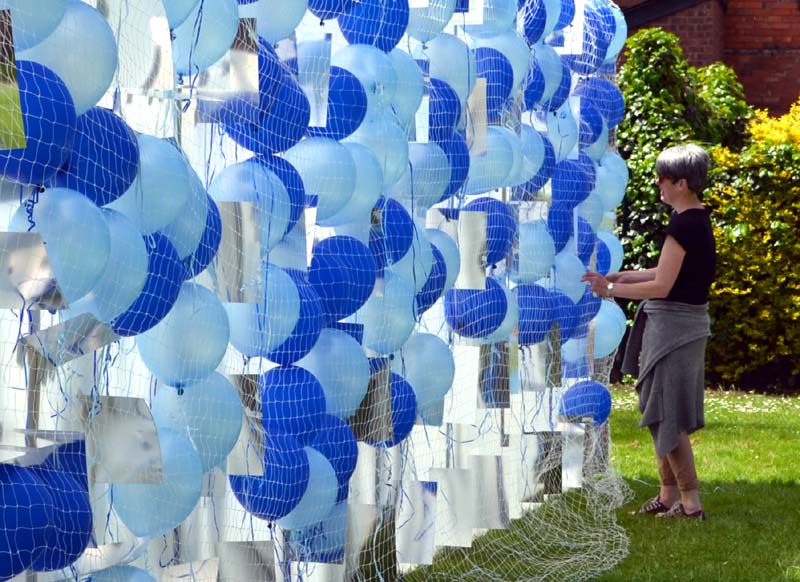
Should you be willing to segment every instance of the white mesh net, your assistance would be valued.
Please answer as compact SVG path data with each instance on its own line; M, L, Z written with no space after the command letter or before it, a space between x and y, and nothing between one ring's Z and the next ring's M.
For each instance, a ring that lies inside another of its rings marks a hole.
M618 7L603 0L0 0L2 106L0 110L0 353L0 580L197 581L308 580L582 580L613 567L627 553L627 537L613 517L629 492L610 465L609 368L626 326L617 304L593 295L579 279L586 270L619 270L623 249L611 230L628 178L612 136L625 107L612 79L627 28Z

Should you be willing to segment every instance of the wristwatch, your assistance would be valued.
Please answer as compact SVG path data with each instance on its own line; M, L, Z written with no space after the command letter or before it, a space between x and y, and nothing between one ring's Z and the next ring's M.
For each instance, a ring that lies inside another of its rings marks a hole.
M607 297L611 297L611 294L614 288L614 284L613 282L609 282L606 287L607 291Z

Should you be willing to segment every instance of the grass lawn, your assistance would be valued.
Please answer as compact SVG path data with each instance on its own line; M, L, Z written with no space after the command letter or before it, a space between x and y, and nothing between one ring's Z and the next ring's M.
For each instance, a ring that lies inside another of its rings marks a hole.
M635 393L628 389L618 388L613 391L614 405L611 419L614 464L635 491L637 500L618 512L618 520L630 536L630 555L621 564L598 579L604 582L682 580L715 581L754 581L800 580L800 398L785 398L736 393L708 393L706 400L706 428L692 435L703 500L709 519L701 523L685 520L666 522L654 518L629 516L629 512L658 491L657 476L649 433L637 427L639 414L636 406Z

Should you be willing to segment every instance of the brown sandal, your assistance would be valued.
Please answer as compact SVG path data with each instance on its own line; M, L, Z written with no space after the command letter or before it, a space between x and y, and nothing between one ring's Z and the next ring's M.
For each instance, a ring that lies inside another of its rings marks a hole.
M687 513L681 501L677 501L667 512L658 513L655 517L666 518L686 518L702 520L706 520L707 516L702 508L694 512Z
M658 495L645 503L639 510L632 512L632 515L659 515L669 511L670 507L662 503Z

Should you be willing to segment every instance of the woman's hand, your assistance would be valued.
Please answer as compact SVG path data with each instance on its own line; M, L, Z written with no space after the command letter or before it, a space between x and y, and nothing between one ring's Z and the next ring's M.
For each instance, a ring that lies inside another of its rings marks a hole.
M613 281L596 272L591 272L591 271L584 274L581 280L589 283L592 291L595 295L603 297L609 297L608 290L608 284Z

